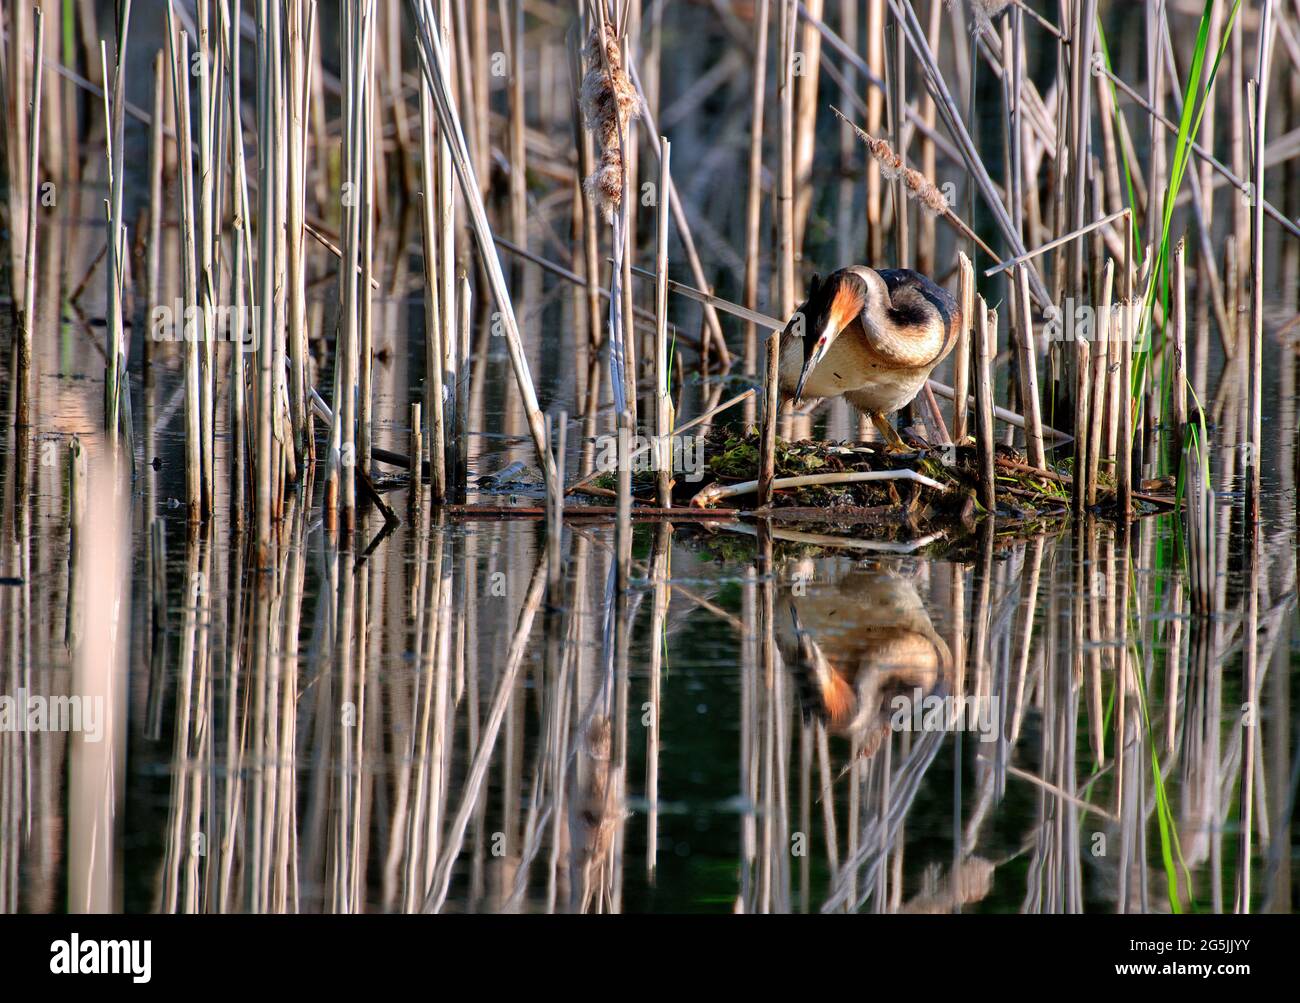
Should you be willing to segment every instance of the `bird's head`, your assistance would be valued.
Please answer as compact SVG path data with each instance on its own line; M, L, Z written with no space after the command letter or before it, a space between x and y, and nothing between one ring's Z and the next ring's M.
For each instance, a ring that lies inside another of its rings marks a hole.
M866 309L874 296L883 295L887 300L888 294L883 281L874 270L857 267L841 269L822 279L815 274L812 279L807 299L791 320L791 328L803 338L803 362L793 398L799 400L808 379L826 355L834 341L846 327Z

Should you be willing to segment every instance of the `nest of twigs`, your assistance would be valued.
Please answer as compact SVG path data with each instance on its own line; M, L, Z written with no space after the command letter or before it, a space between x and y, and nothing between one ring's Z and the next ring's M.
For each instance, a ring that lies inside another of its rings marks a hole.
M890 529L913 535L961 527L971 530L986 513L978 500L978 457L974 443L922 446L907 454L888 453L882 446L863 443L805 440L794 442L777 441L776 479L856 472L911 471L934 484L913 480L879 480L800 486L775 490L770 508L759 510L753 492L712 501L710 497L721 488L757 480L760 463L759 434L714 427L705 438L702 475L675 473L673 504L733 506L781 521L844 527L873 527L891 536ZM1068 519L1071 508L1071 471L1068 463L1051 466L1044 472L1030 467L1023 453L1000 443L996 448L996 495L998 524L1027 529ZM1147 514L1174 506L1172 483L1152 482L1141 485L1138 514ZM654 473L638 472L632 480L635 498L654 504ZM1114 484L1103 477L1095 514L1106 515L1115 508ZM594 483L605 490L615 486L612 474Z

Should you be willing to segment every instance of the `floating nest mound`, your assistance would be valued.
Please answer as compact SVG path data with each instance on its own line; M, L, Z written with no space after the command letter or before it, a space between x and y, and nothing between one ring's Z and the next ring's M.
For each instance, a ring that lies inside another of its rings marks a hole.
M756 493L729 494L727 488L758 479L760 449L759 434L714 427L706 436L703 453L703 477L693 480L678 472L673 487L674 505L733 507L782 522L816 524L825 527L876 527L871 536L914 536L961 527L971 530L986 513L978 502L978 457L973 443L919 447L910 454L891 454L872 444L808 440L777 443L776 479L844 473L909 471L933 483L910 479L871 480L776 488L770 509L756 510ZM1024 455L1009 446L996 446L997 521L1024 532L1063 521L1070 515L1072 482L1068 463L1042 472L1030 467ZM1140 516L1174 507L1173 479L1143 483L1134 503ZM1096 515L1114 514L1116 501L1113 481L1103 478ZM634 478L634 494L653 498L653 473L638 473Z
M806 523L838 528L869 526L885 532L872 536L917 536L959 525L972 529L982 513L976 494L978 483L976 448L971 444L919 449L910 454L889 454L882 447L859 443L806 440L791 442L777 439L776 479L841 473L912 471L942 486L937 488L915 480L876 480L779 488L773 494L771 508L762 512L777 521ZM705 441L705 479L692 485L679 479L674 491L699 506L713 488L757 480L760 454L759 435L714 430ZM1015 489L1024 495L1012 501L1011 484L999 484L999 510L1021 522L1054 521L1069 515L1069 488L1049 480L1022 486L1022 475L1014 475ZM752 493L716 501L753 509L757 499ZM1010 447L998 446L998 457L1023 465L1024 456Z

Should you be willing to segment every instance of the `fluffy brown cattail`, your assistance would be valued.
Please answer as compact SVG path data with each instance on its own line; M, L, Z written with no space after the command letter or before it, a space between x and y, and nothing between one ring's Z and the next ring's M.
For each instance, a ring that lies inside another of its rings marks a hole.
M619 39L613 28L606 25L603 55L599 42L599 26L593 27L584 49L587 70L581 86L581 105L588 129L594 134L599 148L598 162L583 186L607 222L612 223L622 201L624 182L623 149L628 121L640 112L640 99L623 65Z
M907 167L886 140L871 136L842 114L839 110L832 107L833 111L854 129L857 135L868 148L883 178L888 182L902 178L908 197L917 200L923 209L937 216L947 215L949 207L944 193L919 171Z
M909 197L914 198L927 211L936 216L943 215L948 207L946 198L943 193L920 172L914 169L908 168L904 170L904 181Z
M997 259L997 255L952 209L944 192L918 171L905 167L902 160L886 141L872 137L834 106L829 107L843 121L851 126L858 138L867 146L883 177L891 181L902 177L908 197L918 200L923 210L944 218L991 257Z

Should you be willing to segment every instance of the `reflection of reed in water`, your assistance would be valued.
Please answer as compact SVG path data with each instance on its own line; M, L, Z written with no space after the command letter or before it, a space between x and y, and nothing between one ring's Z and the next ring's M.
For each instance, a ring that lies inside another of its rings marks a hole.
M608 715L598 714L593 717L578 747L575 767L570 776L570 836L576 882L575 908L581 912L598 912L613 911L615 897L613 882L615 834L622 815L620 801L621 772L613 760L612 724Z
M631 614L626 591L617 587L620 572L617 563L609 570L604 597L605 618L601 669L592 681L596 684L576 725L577 733L568 779L572 909L581 912L617 912L621 901L621 831L626 742L616 729L626 714L626 664Z
M908 579L884 567L853 567L825 583L813 579L812 562L802 562L782 579L795 583L784 597L785 615L778 609L776 623L783 661L799 682L799 693L805 710L823 718L832 734L852 736L861 746L861 755L869 758L876 753L890 727L897 697L906 698L909 719L917 693L926 698L942 688L953 666L948 645L935 630L919 594Z

